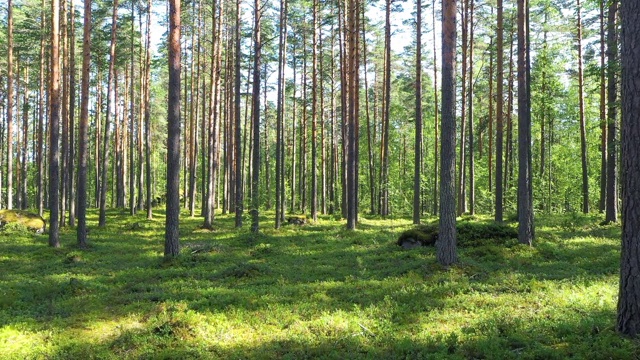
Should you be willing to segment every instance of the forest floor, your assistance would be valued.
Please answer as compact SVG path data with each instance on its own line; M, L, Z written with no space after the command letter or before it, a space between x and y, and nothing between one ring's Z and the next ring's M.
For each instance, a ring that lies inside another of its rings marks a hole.
M620 225L600 226L601 216L565 215L537 216L535 245L531 248L514 242L459 248L460 265L445 269L437 264L433 247L405 250L394 244L400 232L412 226L407 218L378 219L362 215L356 232L344 231L344 222L321 216L317 224L289 225L280 230L273 229L273 212L263 215L260 235L250 234L248 226L236 231L231 215L217 215L215 231L200 230L201 218L181 217L181 256L170 262L163 261L163 211L154 211L154 221L115 210L109 212L107 228L97 228L97 212L90 212L89 250L77 249L74 229L61 230L61 249L47 247L47 235L37 235L11 229L0 232L0 358L7 359L405 359L445 358L450 359L632 359L640 357L640 342L620 337L615 331L620 241ZM459 218L468 222L489 222L488 216Z

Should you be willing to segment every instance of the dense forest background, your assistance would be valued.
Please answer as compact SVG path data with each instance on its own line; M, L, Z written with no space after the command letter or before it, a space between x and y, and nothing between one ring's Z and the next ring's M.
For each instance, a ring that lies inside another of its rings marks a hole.
M272 209L282 203L281 212L345 214L347 132L344 64L346 55L345 4L333 1L234 2L201 0L182 3L181 163L180 202L194 216L208 213L208 194L213 194L213 207L223 213L245 210L255 198L260 209ZM74 225L80 114L80 78L88 76L87 199L88 206L128 208L133 213L164 202L167 155L167 10L165 2L125 1L91 1L89 71L82 74L83 2L60 1L60 193L59 218L62 224ZM529 3L531 138L533 205L536 212L605 211L607 162L617 164L616 106L617 44L616 4L602 1L569 1L535 0ZM357 171L357 208L361 213L407 215L413 211L414 175L419 174L419 211L423 215L437 212L439 196L439 102L440 96L441 12L439 2L420 3L420 18L414 1L359 2L359 76L356 131ZM494 213L500 206L508 216L516 216L518 167L517 40L515 2L466 0L459 3L456 84L456 185L458 213ZM0 107L1 207L44 209L48 207L51 97L51 6L48 1L14 0L4 4L0 34ZM259 169L258 187L252 187L252 174ZM503 26L498 26L498 9L502 10ZM496 205L496 191L504 194ZM415 137L417 123L422 133Z

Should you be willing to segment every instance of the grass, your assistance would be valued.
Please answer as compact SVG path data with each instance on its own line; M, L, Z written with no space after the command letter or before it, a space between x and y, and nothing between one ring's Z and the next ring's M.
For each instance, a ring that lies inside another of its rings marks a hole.
M155 212L153 221L114 210L108 214L108 227L97 228L97 214L90 213L89 250L77 249L74 229L61 230L61 249L48 248L46 236L26 232L0 233L0 358L5 359L393 359L631 359L640 357L640 342L620 337L614 330L617 303L620 226L600 226L598 216L558 215L538 218L535 246L489 244L459 249L460 264L445 270L438 265L432 247L404 250L395 244L398 234L411 227L409 220L397 218L388 220L361 218L357 232L344 231L344 222L321 216L318 223L273 230L272 213L262 219L262 232L257 235L233 228L233 217L218 214L214 231L200 229L201 219L181 217L181 257L169 262L163 261L163 213ZM460 221L489 222L488 218L478 216Z

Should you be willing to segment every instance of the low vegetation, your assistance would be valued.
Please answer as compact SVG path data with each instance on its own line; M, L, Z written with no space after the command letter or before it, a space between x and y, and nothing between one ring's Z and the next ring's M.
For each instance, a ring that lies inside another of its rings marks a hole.
M181 219L181 256L170 262L162 261L164 220L160 211L152 221L111 210L107 228L97 228L97 213L90 213L90 247L86 250L77 249L74 229L61 230L61 249L48 248L46 236L24 231L0 232L0 357L10 359L170 359L291 359L314 358L341 359L418 359L423 358L492 359L631 359L640 357L640 343L620 336L614 331L618 283L620 225L600 226L598 216L566 215L537 218L535 247L521 246L515 241L489 241L460 247L460 264L445 270L436 263L433 246L406 250L396 245L399 234L413 227L408 219L375 219L362 216L357 232L345 231L343 222L320 216L319 222L273 230L270 213L261 219L263 232L257 235L233 228L233 218L218 214L214 231L201 229L201 219ZM479 217L459 221L473 228L487 228L490 219Z

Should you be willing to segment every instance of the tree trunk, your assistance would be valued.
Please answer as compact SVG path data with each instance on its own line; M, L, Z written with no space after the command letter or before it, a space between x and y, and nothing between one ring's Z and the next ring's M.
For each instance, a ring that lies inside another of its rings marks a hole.
M384 83L383 120L382 131L380 181L380 214L387 217L390 213L389 204L389 148L390 114L391 70L390 72L391 64L391 24L390 20L391 6L391 0L386 0L385 15L385 44L384 67Z
M14 101L13 86L13 0L7 0L7 10L8 14L7 19L8 24L7 25L7 108L6 110L7 124L6 132L7 146L7 209L13 209L13 151L13 106Z
M496 146L495 150L496 158L495 181L495 222L503 222L503 204L504 200L503 177L503 166L504 152L503 148L504 130L504 94L503 85L504 81L503 76L504 72L503 68L504 62L503 54L504 32L504 17L503 0L498 0L497 7L497 37L496 84L496 132L495 136L496 140Z
M623 219L621 265L617 323L616 329L621 333L635 338L640 332L640 262L640 212L640 147L637 142L640 137L640 122L637 117L640 112L640 105L637 100L640 96L640 75L637 70L640 66L640 3L633 1L620 1L620 12L622 24L621 38L622 42L621 52L622 82L622 142L623 204L622 213ZM613 4L610 8L609 20L613 19L611 14ZM609 29L613 26L610 21Z
M459 148L460 149L459 158L457 192L458 209L457 214L461 215L467 212L466 191L466 149L467 145L466 141L467 109L467 101L466 101L468 89L467 90L468 70L468 50L469 46L468 35L469 24L468 20L469 16L469 0L461 0L462 7L461 14L461 26L462 34L461 38L462 46L461 87L460 143Z
M77 215L78 219L77 238L79 247L83 248L87 246L87 234L86 215L87 199L86 195L87 175L87 160L88 132L89 110L88 112L89 96L91 54L90 50L91 44L91 0L85 0L84 6L83 45L82 77L81 79L81 104L80 108L79 141L79 157L77 203Z
M617 114L617 75L616 66L618 59L618 41L617 26L616 22L617 18L618 2L615 0L610 2L608 11L607 38L607 60L608 64L607 68L608 96L607 131L608 154L607 165L607 189L605 222L618 222L618 153L617 124L616 120Z
M578 59L579 108L580 128L581 150L582 178L582 210L585 214L589 212L589 200L588 177L587 154L586 122L585 115L584 92L583 60L582 59L582 30L581 7L580 0L576 0L577 10L577 37Z
M43 157L44 147L44 136L45 130L44 128L45 100L45 30L46 23L45 18L45 12L46 4L45 0L42 0L41 6L40 29L40 58L39 79L38 110L37 148L36 162L37 164L37 200L38 212L41 217L44 213L44 161ZM0 198L2 197L0 192Z
M360 20L359 15L360 4L359 0L349 0L347 10L347 19L346 23L347 33L347 64L346 68L348 109L347 124L348 139L347 148L347 157L345 170L347 171L347 230L355 230L357 219L357 176L358 168L357 161L358 135L357 137L359 100L358 94L359 88L359 81L358 77L359 67L359 25Z
M421 35L422 23L422 4L421 0L416 0L416 61L415 65L416 69L415 92L415 138L414 147L415 151L414 170L413 199L413 224L420 224L421 210L421 202L420 202L421 188L422 145L422 84L421 80L422 72L422 39Z
M317 145L318 97L318 49L317 47L319 35L318 36L319 30L318 25L319 21L318 4L318 0L313 0L313 31L312 54L312 97L311 104L312 108L311 143L312 150L311 159L311 217L313 222L317 223L318 201L318 181L317 167L318 157Z
M179 190L180 186L180 115L181 63L180 24L181 5L179 0L169 0L169 15L170 25L168 49L169 53L169 76L168 99L168 128L167 151L167 174L166 195L167 199L166 210L164 258L169 259L179 256L179 224L180 202Z
M533 212L531 195L532 179L532 175L530 166L531 146L531 128L530 105L530 96L527 73L528 69L528 54L529 50L528 43L528 3L524 0L518 0L518 119L518 146L519 150L518 163L519 170L518 175L518 202L519 238L520 243L531 245L534 237L533 230Z
M107 114L104 126L103 141L102 149L100 190L99 215L99 226L103 228L106 224L106 199L107 187L108 167L109 153L110 123L115 113L116 103L115 84L115 53L116 41L118 0L114 0L113 5L109 59L109 68L107 92Z
M133 1L131 4L131 27L130 58L129 105L129 205L129 209L130 215L135 215L137 210L137 204L135 195L136 173L134 145L136 141L135 132L135 126L136 122L135 115L136 110L135 103L135 70L134 66L135 62L134 53L134 39L133 35L135 30L134 25L135 14L134 3Z
M261 36L261 24L262 10L260 0L255 0L254 3L254 62L253 66L252 113L253 141L252 165L251 200L251 212L252 218L251 231L257 233L259 229L259 212L260 196L259 191L261 158L260 157L260 82L261 51L262 49Z
M145 56L144 95L144 111L145 155L145 176L146 198L147 219L150 220L153 218L152 199L152 192L151 187L152 183L151 168L151 139L150 88L150 24L151 0L147 0L146 7L145 52Z
M606 209L607 174L607 159L608 155L607 130L607 115L606 78L606 72L605 68L606 64L606 55L605 20L604 16L605 12L605 0L599 0L600 37L600 114L601 142L600 147L601 154L600 187L599 210L602 214Z
M68 225L72 227L76 224L76 191L75 186L76 180L75 169L76 171L75 156L75 120L76 98L76 59L75 49L76 45L75 30L75 8L73 0L69 0L70 18L71 27L69 31L70 42L69 49L69 55L70 59L69 64L70 69L69 84L69 142L70 144L68 154L68 186L69 212Z
M241 128L240 105L241 77L240 68L240 40L241 33L240 29L241 9L240 4L242 0L236 0L235 48L235 58L234 62L235 84L234 111L235 131L234 142L235 164L235 226L238 228L242 226L243 220L243 201L244 193L242 181L242 175L243 173L241 157Z
M439 113L438 109L439 101L438 103L437 60L436 37L435 25L436 23L436 0L432 0L432 21L433 27L432 31L433 49L433 73L434 85L433 89L434 95L434 163L433 186L433 205L432 212L435 216L439 211L438 191L439 185L439 161L440 157L439 152L439 135L438 137L440 123L438 117Z
M436 255L440 264L447 266L457 262L456 239L456 207L455 170L456 142L456 122L455 109L456 89L455 82L457 26L456 21L456 0L443 0L442 17L442 124L441 151L440 204L439 235L436 245Z
M60 97L60 74L59 51L59 0L51 0L52 15L51 26L51 57L50 76L51 80L50 91L50 109L49 124L50 128L49 151L49 207L50 211L49 228L49 245L56 248L60 246L59 237L59 147Z
M474 32L473 28L474 24L474 0L470 0L469 8L468 31L469 40L468 61L469 66L468 77L467 96L468 100L468 134L469 138L468 142L469 152L469 165L468 184L469 188L468 193L469 198L468 205L468 211L471 215L475 215L475 174L474 133L473 94L474 96L473 87L474 83L473 72L473 59L474 37Z
M286 43L287 39L286 35L287 23L287 0L280 0L280 25L279 38L278 71L276 122L276 204L275 225L276 229L280 228L283 222L285 209L284 202L284 131L284 115L285 95L284 82L286 59Z

